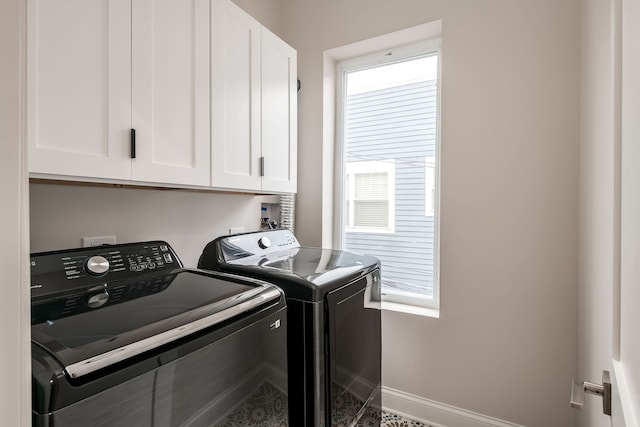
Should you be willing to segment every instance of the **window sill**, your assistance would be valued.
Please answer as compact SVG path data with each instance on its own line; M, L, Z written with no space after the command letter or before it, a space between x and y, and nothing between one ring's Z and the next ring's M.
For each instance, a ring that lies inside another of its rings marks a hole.
M389 311L400 312L415 315L434 318L439 318L439 309L397 303L392 302L382 301L381 305L382 311Z

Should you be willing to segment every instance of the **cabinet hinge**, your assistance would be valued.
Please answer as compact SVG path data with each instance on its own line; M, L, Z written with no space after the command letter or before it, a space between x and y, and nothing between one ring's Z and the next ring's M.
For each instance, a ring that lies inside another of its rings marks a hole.
M132 128L130 132L130 157L133 159L137 158L136 157L136 133L135 129Z

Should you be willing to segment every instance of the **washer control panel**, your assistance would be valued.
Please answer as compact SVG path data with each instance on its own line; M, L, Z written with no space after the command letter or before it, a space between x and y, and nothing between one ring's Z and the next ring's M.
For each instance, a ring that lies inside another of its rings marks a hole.
M98 291L91 301L92 305L99 306L103 304L108 295L107 291L101 288L106 288L111 283L126 280L138 280L142 275L167 274L171 270L182 267L182 264L169 244L163 241L152 241L148 242L112 245L31 254L31 284L32 298L46 298L50 295L77 291L82 289Z
M106 258L100 255L95 255L88 259L85 266L87 273L96 276L100 276L108 272L109 267L110 263Z

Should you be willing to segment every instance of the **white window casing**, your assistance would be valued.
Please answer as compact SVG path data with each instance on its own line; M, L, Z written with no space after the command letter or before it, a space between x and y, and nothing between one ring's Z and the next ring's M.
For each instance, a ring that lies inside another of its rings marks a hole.
M436 156L426 156L425 159L425 216L429 216L433 217L435 215L436 195Z
M337 123L336 168L338 172L336 184L336 220L339 225L337 236L338 248L378 256L382 262L382 309L439 317L440 283L439 279L440 117L441 41L438 37L378 52L343 60L337 64ZM386 86L377 69L395 64L405 80ZM436 69L420 76L411 74L410 66L404 67L404 63L424 64L424 59L435 60ZM430 96L427 107L424 100L412 108L411 96ZM429 109L429 122L410 122L421 118L418 109ZM362 82L350 76L357 73L368 74ZM393 102L406 103L407 108L394 109ZM422 140L429 141L427 147L417 148ZM406 224L410 220L420 221L414 227ZM371 102L366 108L360 108L358 103ZM412 95L406 92L415 86L417 91ZM399 114L405 116L403 120L398 120ZM369 188L360 186L366 182Z

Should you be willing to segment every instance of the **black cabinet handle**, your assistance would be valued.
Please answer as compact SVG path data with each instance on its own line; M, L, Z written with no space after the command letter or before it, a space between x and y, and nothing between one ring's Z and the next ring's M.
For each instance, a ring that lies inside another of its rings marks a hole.
M136 159L136 133L135 129L131 129L130 134L130 155L132 159Z

